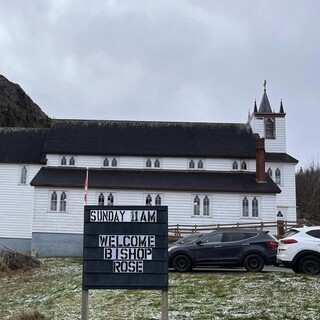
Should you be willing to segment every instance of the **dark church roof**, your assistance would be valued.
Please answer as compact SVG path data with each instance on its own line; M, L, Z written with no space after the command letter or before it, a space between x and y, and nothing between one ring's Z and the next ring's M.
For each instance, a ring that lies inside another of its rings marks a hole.
M16 128L0 128L0 163L16 163L35 164L39 164L43 163L43 158L42 149L47 135L48 129Z
M90 169L88 176L88 188L103 188L111 190L122 189L126 189L156 191L166 190L179 191L215 192L239 192L270 193L281 193L280 189L267 174L266 177L266 183L257 183L255 173L245 172L224 172L196 171L132 170L116 169L112 170L104 169ZM68 168L46 168L41 168L41 169L31 182L31 185L39 187L78 188L84 188L84 184L86 173L86 169Z
M55 154L112 155L145 156L167 156L237 158L255 158L255 150L256 136L248 125L244 124L206 123L160 122L118 121L70 120L56 120L48 135L44 148L44 153Z
M279 162L294 163L298 163L299 161L286 153L266 153L265 158L266 161L271 162Z

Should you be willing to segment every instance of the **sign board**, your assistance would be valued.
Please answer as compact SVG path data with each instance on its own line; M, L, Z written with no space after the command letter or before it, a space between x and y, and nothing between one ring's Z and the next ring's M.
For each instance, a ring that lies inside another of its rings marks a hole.
M83 289L135 289L168 290L168 208L164 206L85 206L84 213L83 269Z

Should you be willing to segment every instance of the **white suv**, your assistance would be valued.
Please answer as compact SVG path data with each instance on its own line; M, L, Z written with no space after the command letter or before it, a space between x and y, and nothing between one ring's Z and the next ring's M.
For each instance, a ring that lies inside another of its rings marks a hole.
M277 257L277 263L282 264L287 267L292 268L295 272L299 273L299 272L308 274L315 275L320 273L320 226L311 227L293 228L287 233L284 238L279 241Z

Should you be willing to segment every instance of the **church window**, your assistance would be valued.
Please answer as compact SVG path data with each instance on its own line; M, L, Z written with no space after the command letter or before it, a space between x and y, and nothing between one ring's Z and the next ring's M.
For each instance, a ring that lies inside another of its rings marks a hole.
M23 166L21 170L21 174L20 181L21 184L26 184L27 180L27 170L26 166Z
M98 204L99 206L103 206L104 204L104 199L105 201L104 196L104 194L102 193L100 193L98 200Z
M270 118L268 118L265 123L265 129L266 139L273 139L275 138L274 129L274 121Z
M198 196L197 195L194 199L194 207L193 214L197 216L201 215L200 214L200 200Z
M103 166L106 167L110 166L109 165L109 161L108 158L105 158L103 162Z
M205 216L209 216L210 209L209 206L209 200L208 196L204 196L206 197L203 200L203 215Z
M108 205L110 206L114 205L114 196L112 194L111 192L108 196L107 202L108 200Z
M117 159L115 158L113 158L112 163L112 167L117 167Z
M162 205L161 204L161 196L158 194L156 197L155 201L155 205L158 206Z
M259 213L260 209L259 202L259 197L252 196L254 197L244 196L246 197L242 198L242 205L241 203L242 209L242 218L259 218Z
M242 202L242 216L244 217L248 217L249 215L249 202L247 198L248 197L244 197L243 201Z
M198 169L203 169L203 162L204 161L200 160L198 162Z
M275 181L277 185L281 185L281 172L279 168L277 168L275 172Z
M247 165L245 161L242 161L241 164L241 170L247 170Z
M236 161L234 161L232 167L233 170L238 170L238 162Z
M66 193L63 191L60 196L60 211L62 212L66 212L67 198Z
M62 157L61 160L61 165L64 166L67 164L67 161L65 157Z
M51 211L57 211L57 194L54 190L51 195L50 208Z
M147 206L151 206L152 204L152 198L150 194L148 194L146 198L146 204Z
M257 217L259 216L258 201L256 197L254 197L252 201L252 217Z
M72 166L76 165L75 164L75 160L74 157L71 157L69 161L69 165Z
M271 168L268 168L267 173L272 179L272 175L273 173Z
M160 168L160 163L159 159L156 159L154 163L154 167L156 168Z
M151 168L152 164L150 159L147 159L146 163L146 167L149 168Z
M189 169L194 169L195 168L195 164L193 160L190 160L189 165Z

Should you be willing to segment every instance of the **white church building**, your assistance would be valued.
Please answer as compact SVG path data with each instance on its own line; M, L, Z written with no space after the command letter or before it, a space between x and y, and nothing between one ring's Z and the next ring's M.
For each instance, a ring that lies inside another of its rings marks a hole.
M256 104L246 123L212 123L82 120L54 120L51 129L0 128L0 245L22 252L37 251L39 256L82 255L84 199L84 183L88 167L88 182L87 205L168 205L169 224L186 224L195 225L274 221L280 219L296 221L295 168L298 161L286 153L286 114L281 102L278 112L272 111L265 89L259 109Z

